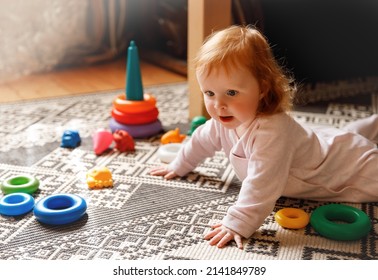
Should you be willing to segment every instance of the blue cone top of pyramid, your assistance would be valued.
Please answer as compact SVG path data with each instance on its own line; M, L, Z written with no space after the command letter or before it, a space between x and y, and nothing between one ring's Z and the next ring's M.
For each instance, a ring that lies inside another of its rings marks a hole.
M143 92L143 88L139 60L138 49L134 41L131 41L129 47L128 46L127 64L126 75L127 73L126 82L126 100L139 101L144 100Z

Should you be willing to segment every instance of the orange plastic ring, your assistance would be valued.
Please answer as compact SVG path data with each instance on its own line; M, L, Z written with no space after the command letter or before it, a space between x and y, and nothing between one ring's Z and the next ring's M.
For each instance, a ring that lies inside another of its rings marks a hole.
M280 225L285 228L292 229L298 229L306 227L309 222L310 219L308 214L304 211L300 209L294 208L283 208L276 213L274 217L275 217L276 222Z
M147 111L143 113L124 113L113 107L112 111L111 112L112 117L118 122L124 124L141 124L150 123L156 120L157 120L159 112L157 108L156 107L149 111Z
M126 98L124 94L120 94L113 100L113 104L116 109L124 113L143 113L147 111L149 111L156 107L156 101L155 97L149 94L144 94L144 100L142 101L138 101L128 100L124 99Z

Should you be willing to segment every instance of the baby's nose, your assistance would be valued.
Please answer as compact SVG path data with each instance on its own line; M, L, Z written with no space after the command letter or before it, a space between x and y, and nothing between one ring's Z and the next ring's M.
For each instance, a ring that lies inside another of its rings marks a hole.
M215 109L225 109L226 107L226 103L221 99L217 99L214 105Z

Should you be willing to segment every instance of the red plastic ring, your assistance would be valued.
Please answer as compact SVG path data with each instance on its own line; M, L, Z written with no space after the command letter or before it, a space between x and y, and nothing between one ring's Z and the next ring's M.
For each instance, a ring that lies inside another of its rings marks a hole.
M157 120L159 113L158 109L156 107L151 110L143 113L128 113L122 112L115 108L112 109L111 114L114 119L118 122L124 124L141 124L150 123L156 120Z

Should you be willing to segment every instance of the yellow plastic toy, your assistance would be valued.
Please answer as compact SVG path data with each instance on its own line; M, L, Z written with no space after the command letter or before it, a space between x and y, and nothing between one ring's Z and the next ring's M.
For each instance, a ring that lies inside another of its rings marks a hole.
M300 229L306 227L310 220L309 216L306 212L301 209L293 208L283 208L276 213L274 217L277 223L284 228L293 229Z
M171 130L165 133L161 138L161 144L177 143L181 143L186 137L186 135L182 134L180 134L180 132L179 128L174 129L176 130Z
M99 189L103 188L112 187L113 185L112 175L110 171L107 167L102 167L98 168L95 168L91 170L86 174L86 178L87 184L90 189Z

